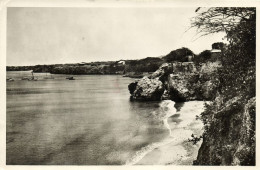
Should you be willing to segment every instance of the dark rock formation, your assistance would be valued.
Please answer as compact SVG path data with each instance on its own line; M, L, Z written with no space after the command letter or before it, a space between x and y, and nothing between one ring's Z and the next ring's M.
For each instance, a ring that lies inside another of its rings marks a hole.
M211 122L211 126L205 126L205 132L203 138L203 142L198 154L197 160L193 162L196 165L255 165L255 112L256 98L246 99L242 96L237 96L226 102L223 108L222 98L220 95L216 99L214 105L210 106L204 114L204 118Z
M220 65L220 63L206 63L198 69L192 62L176 62L174 63L165 63L155 72L150 76L139 80L129 85L129 90L133 100L142 100L140 99L149 100L153 100L170 99L177 102L183 101L198 100L212 100L215 96L216 90L216 86L211 86L213 80L215 81L211 75L215 73L217 69ZM156 97L154 97L154 93L156 93ZM154 91L159 90L158 93ZM149 99L152 95L153 97Z
M131 82L128 86L128 89L131 95L132 94L133 94L135 90L137 85L137 81L136 81L132 83Z
M136 100L161 100L161 97L164 91L163 83L157 78L155 79L150 79L147 77L145 77L143 78L137 82L131 83L128 87L130 91L131 95L132 93L131 99Z
M174 101L178 102L185 101L194 100L196 99L195 95L195 91L194 91L193 87L189 86L189 82L188 79L190 79L190 76L186 75L178 75L170 74L169 76L167 89L168 89L169 98Z
M177 102L195 100L209 100L213 101L206 105L205 111L201 114L201 118L204 124L205 131L203 137L203 142L199 151L197 160L193 161L195 165L255 165L255 112L256 98L248 95L247 93L238 93L238 95L227 100L222 93L221 96L218 91L221 86L218 73L218 69L222 66L220 62L207 62L196 68L192 62L179 63L168 63L164 64L155 72L150 77L146 77L129 85L129 89L133 100L153 100L170 99Z
M152 79L158 78L162 81L165 76L167 76L173 72L173 65L170 63L165 63L161 65L158 70L157 70L150 76L148 77Z

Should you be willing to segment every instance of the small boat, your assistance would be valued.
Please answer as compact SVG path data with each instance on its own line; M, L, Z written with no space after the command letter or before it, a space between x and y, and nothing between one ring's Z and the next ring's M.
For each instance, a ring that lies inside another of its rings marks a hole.
M28 80L31 81L37 81L38 79L39 78L35 78L33 74L33 70L31 73L32 73L32 77Z
M44 79L54 79L54 77L44 77Z
M53 79L55 78L51 75L50 77L47 76L47 72L46 75L44 78L45 79Z
M33 78L29 81L37 81L39 79L37 78Z
M27 77L23 77L23 78L20 79L22 80L27 80L31 79Z
M39 79L37 78L31 77L33 78L28 78L28 81L37 81Z
M74 77L66 77L66 79L71 80L75 80Z
M8 81L14 81L14 79L10 78L5 79Z
M39 80L37 79L39 78L35 78L33 74L33 70L32 73L31 71L32 75L31 77L23 77L22 80L35 81Z

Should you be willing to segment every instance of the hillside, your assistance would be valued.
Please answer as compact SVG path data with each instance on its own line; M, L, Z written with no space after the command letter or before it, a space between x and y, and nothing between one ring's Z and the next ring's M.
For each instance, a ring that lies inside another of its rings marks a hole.
M124 74L125 76L140 77L156 71L163 63L170 62L183 62L197 60L197 58L202 58L197 62L199 63L208 61L202 57L200 53L197 57L190 49L183 47L172 51L168 54L162 57L148 57L143 59L135 60L123 60L115 61L93 62L88 63L82 62L83 63L60 64L46 65L24 66L7 66L6 69L8 71L25 71L32 70L35 72L48 72L52 74L72 74L76 75L85 74ZM211 51L207 50L209 51L207 55L211 55Z

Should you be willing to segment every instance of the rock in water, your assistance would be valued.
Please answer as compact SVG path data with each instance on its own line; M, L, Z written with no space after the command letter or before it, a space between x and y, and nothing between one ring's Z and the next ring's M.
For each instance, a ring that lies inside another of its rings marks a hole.
M131 99L136 100L161 100L162 96L163 92L164 94L164 90L163 83L158 79L160 78L152 79L147 78L149 77L144 77L137 82L131 83L128 87L130 91L131 95L132 93Z
M128 85L128 87L131 95L131 99L136 100L159 100L163 99L165 100L169 99L178 102L196 100L211 100L215 98L216 90L217 86L216 85L218 80L215 80L215 75L217 70L221 65L218 63L205 63L202 67L198 69L193 62L183 62L185 63L178 62L173 63L165 63L161 65L159 69L150 76L134 82Z
M129 84L128 87L130 94L133 94L136 88L138 82L136 81L134 82Z

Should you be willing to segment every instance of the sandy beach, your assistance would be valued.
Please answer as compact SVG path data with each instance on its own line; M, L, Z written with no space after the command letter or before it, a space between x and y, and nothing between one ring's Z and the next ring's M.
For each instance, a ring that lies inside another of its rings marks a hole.
M164 140L159 144L152 151L148 153L141 159L135 164L138 165L172 165L170 164L179 165L191 165L196 158L198 153L198 150L202 142L202 140L195 145L188 141L192 134L199 136L203 133L203 125L201 121L196 119L196 115L200 115L200 114L204 109L204 102L198 101L190 101L192 102L187 102L181 107L179 111L178 111L167 119L168 125L170 128L169 137Z

